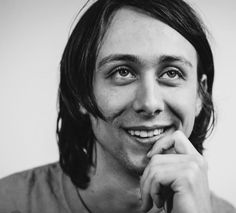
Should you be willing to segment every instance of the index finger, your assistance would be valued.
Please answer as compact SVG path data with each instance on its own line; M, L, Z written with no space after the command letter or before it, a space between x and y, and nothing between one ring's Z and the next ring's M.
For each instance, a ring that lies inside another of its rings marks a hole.
M159 140L154 144L152 148L147 155L149 157L151 157L156 154L163 154L165 151L173 149L174 152L178 154L198 154L197 150L195 148L189 140L184 134L182 131L178 130L173 133L173 134L169 136L169 135L165 137L165 136Z

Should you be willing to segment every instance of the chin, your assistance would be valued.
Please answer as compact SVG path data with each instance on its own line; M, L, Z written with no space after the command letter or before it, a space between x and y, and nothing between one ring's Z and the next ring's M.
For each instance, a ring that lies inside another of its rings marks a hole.
M141 160L133 162L132 161L128 161L130 162L126 164L126 167L130 173L134 176L140 177L140 175L141 177L149 161L150 160L146 157L144 158L141 159Z

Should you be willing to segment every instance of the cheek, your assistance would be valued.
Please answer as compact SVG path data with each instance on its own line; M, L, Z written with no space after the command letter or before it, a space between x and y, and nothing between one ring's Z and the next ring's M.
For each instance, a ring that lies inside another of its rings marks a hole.
M115 114L119 113L123 111L129 107L134 97L134 90L130 87L123 88L107 87L100 87L94 90L96 101L100 109L104 115L105 117L109 117Z
M185 100L185 104L184 102L183 107L184 110L182 112L183 121L182 125L183 131L188 138L190 136L193 129L195 118L195 102L193 99L192 102L188 101Z
M190 88L187 90L176 90L167 94L168 99L166 99L167 101L167 107L172 113L173 114L178 117L179 121L179 128L184 132L187 137L189 137L192 131L196 115L196 107L198 100L196 90L195 88Z

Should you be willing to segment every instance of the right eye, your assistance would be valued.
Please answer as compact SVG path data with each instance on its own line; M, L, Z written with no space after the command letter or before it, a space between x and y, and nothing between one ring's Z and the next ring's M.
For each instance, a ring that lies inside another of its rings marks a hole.
M130 83L134 80L136 79L136 75L135 74L130 68L123 66L119 67L118 67L114 69L110 77L111 77L112 80L115 84L120 85L125 85Z

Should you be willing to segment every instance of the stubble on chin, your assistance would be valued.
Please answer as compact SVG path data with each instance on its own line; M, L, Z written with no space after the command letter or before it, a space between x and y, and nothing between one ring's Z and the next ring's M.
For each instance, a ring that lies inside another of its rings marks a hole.
M145 157L140 161L142 162L132 162L132 160L128 160L126 156L126 159L123 159L123 165L124 163L123 167L125 167L127 171L127 173L128 173L132 176L139 179L142 175L145 169L149 162L149 159Z

